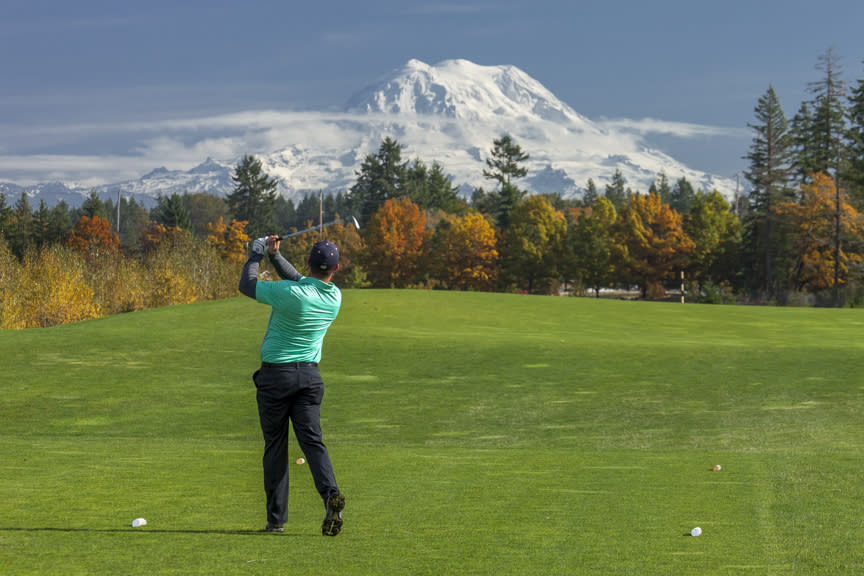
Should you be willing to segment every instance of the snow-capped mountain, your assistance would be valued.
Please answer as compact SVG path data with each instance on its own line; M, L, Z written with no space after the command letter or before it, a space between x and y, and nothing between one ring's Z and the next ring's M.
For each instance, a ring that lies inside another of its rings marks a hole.
M283 119L282 131L271 139L271 149L247 152L260 159L266 172L280 181L280 193L296 199L307 193L347 191L356 179L356 173L366 154L375 153L387 135L403 145L403 161L419 159L429 165L437 161L466 196L474 187L494 188L494 182L484 179L483 170L495 139L507 133L528 155L528 176L517 184L533 193L559 192L566 196L579 195L590 177L601 189L619 169L633 190L646 192L662 170L671 183L684 175L696 188L716 189L731 199L735 191L735 181L690 169L663 152L646 147L631 134L604 129L568 106L532 77L514 66L481 66L465 60L448 60L433 66L411 59L405 66L352 96L342 112L291 113ZM233 189L231 174L240 157L208 159L188 171L158 168L136 180L89 188L71 187L56 183L21 188L10 184L0 184L0 192L12 197L22 189L34 198L62 198L74 206L94 189L101 196L134 195L139 201L163 194L205 191L225 195Z

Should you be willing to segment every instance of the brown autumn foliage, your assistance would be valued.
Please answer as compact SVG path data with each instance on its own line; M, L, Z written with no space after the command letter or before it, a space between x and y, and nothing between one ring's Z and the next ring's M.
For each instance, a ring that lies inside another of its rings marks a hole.
M407 198L388 199L370 219L364 231L364 249L362 253L362 260L364 267L373 286L384 288L403 288L418 284L429 232L426 228L426 213Z

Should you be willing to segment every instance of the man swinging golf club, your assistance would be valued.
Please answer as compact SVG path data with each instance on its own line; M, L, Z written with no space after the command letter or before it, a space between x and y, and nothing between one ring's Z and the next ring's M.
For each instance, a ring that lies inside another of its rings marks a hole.
M342 529L345 498L339 491L328 452L323 442L320 421L320 408L324 392L324 384L317 366L321 356L322 343L327 330L339 312L342 292L332 283L333 274L339 269L337 245L327 241L316 242L307 260L308 276L303 276L279 253L280 237L275 235L257 239L253 243L252 252L242 271L239 288L242 293L272 308L267 330L260 350L261 368L252 375L256 387L260 423L265 443L263 462L267 515L266 532L282 532L287 518L289 487L288 454L289 420L293 425L295 435L308 463L316 488L324 501L326 513L321 532L327 536L336 536ZM266 253L282 281L276 282L257 282L258 267Z

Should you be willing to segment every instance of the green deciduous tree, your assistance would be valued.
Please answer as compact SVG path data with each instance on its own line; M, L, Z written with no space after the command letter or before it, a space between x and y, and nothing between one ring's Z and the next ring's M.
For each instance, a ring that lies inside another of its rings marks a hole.
M690 212L684 216L683 230L694 243L689 270L691 275L701 286L708 281L718 285L732 279L737 268L740 246L741 225L731 206L717 190L707 194L701 191L695 196Z
M505 232L501 251L503 280L510 286L529 293L552 293L557 286L558 281L563 272L560 268L563 258L566 229L566 222L563 214L555 210L546 198L534 195L527 198L516 205L512 212L509 226Z
M595 297L599 297L600 289L612 284L614 277L614 264L622 255L613 235L617 212L609 198L601 197L579 214L573 226L568 227L567 236L567 247L573 255L574 269L582 285L594 291Z

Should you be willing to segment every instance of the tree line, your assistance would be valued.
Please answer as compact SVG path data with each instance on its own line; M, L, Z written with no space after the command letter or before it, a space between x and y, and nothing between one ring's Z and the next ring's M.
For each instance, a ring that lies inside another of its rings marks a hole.
M809 86L812 96L789 121L771 85L755 105L746 176L752 187L748 195L730 204L719 192L698 190L683 177L672 181L662 171L646 192L632 190L618 169L602 190L589 178L582 198L564 198L560 194L530 195L518 185L530 157L509 134L493 140L483 173L490 186L473 189L470 199L461 197L440 163L402 159L403 145L388 136L360 165L355 183L344 193L306 196L296 204L276 193L277 183L253 156L244 156L233 171L234 190L224 198L205 193L160 196L150 211L132 198L102 201L93 193L77 210L63 204L31 208L24 194L12 205L0 194L0 327L44 325L153 306L233 295L236 274L250 238L313 226L320 218L354 215L363 223L362 233L342 224L327 228L325 233L342 247L343 262L336 281L347 287L424 288L557 294L563 290L598 296L607 288L637 288L642 298L663 298L667 290L685 283L690 301L835 305L861 305L864 273L864 79L851 88L844 83L838 57L830 49L817 60L821 77ZM309 232L282 244L287 257L300 266L318 234ZM56 283L69 289L51 291Z

